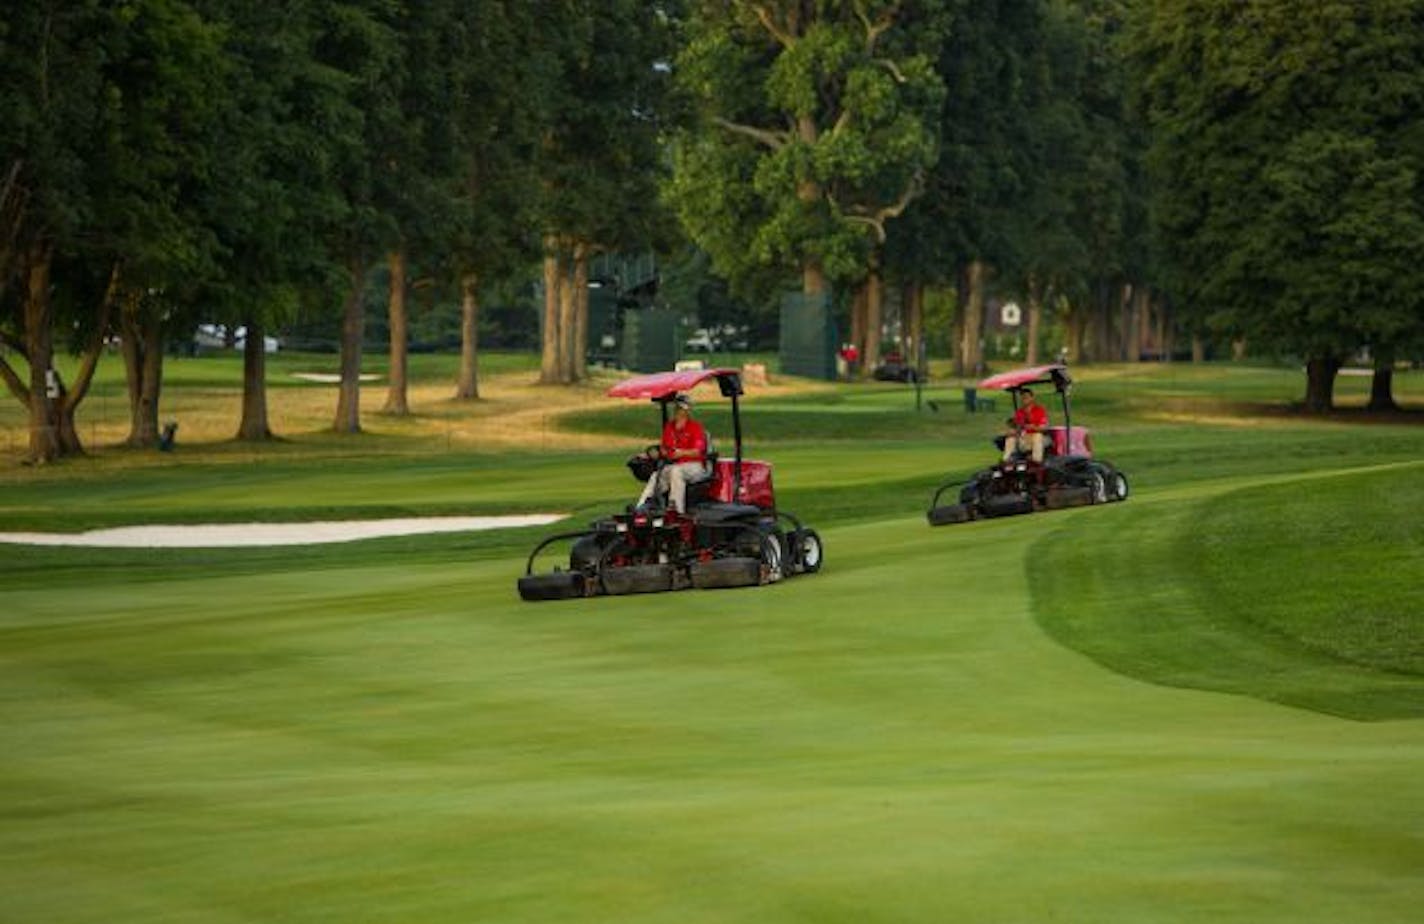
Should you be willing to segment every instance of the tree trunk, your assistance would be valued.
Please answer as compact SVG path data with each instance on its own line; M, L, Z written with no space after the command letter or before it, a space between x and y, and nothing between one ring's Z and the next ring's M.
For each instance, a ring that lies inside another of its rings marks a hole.
M856 287L852 295L850 309L850 331L849 342L854 348L858 357L863 360L865 356L866 340L866 287L862 285Z
M364 330L364 296L365 268L364 261L353 257L349 264L349 287L344 306L341 335L340 379L338 401L333 427L336 433L353 434L361 432L360 413L360 376Z
M407 260L404 246L388 253L389 281L388 310L389 328L389 358L388 391L382 413L400 416L409 415L408 390L408 327L407 294Z
M905 323L906 338L906 362L914 369L919 380L924 381L927 377L927 351L924 340L924 293L923 284L918 282L910 282L903 285L901 291L902 312Z
M1115 333L1115 348L1109 355L1116 356L1119 361L1135 362L1136 343L1137 334L1135 310L1138 287L1129 282L1124 282L1120 289L1118 320Z
M575 244L573 255L572 294L574 302L573 325L570 348L570 382L584 381L587 377L587 356L589 301L589 289L588 285L590 246L585 242L581 241Z
M1157 310L1156 315L1156 344L1160 362L1171 362L1174 346L1171 333L1170 316L1170 301L1160 293L1155 302Z
M1373 411L1396 411L1400 408L1392 396L1392 384L1394 369L1394 356L1392 352L1376 351L1374 362L1370 398L1366 409Z
M29 364L29 461L40 464L56 460L64 453L56 420L55 400L58 396L58 374L53 368L53 315L50 287L50 275L52 263L52 248L46 244L36 246L27 256L26 285L24 307L26 356Z
M241 418L237 435L237 440L254 442L270 440L273 436L269 428L265 384L265 329L253 319L245 319L244 324L247 333L243 358L243 386Z
M960 265L956 273L956 287L955 291L956 309L953 319L951 337L953 360L953 374L957 377L963 377L968 374L963 346L965 321L967 310L967 295L969 288L969 274L967 265Z
M545 248L543 266L544 298L541 367L540 382L546 384L555 384L559 382L562 354L563 339L560 326L560 307L563 277L560 243L556 235L546 235L544 243Z
M1113 312L1113 287L1110 280L1101 278L1096 288L1096 297L1092 305L1091 324L1085 331L1085 339L1081 347L1080 361L1085 362L1106 361L1112 357L1110 350L1110 331Z
M1236 362L1241 362L1246 358L1247 352L1247 340L1244 338L1239 338L1232 341L1232 359Z
M130 404L131 428L124 445L137 448L151 448L157 446L159 440L158 409L160 395L163 357L162 321L151 306L146 307L136 298L130 305L131 311L126 320L122 335Z
M1340 367L1339 359L1332 356L1310 358L1307 362L1307 387L1305 403L1306 410L1312 413L1326 413L1333 409L1333 391L1336 375Z
M865 310L866 346L863 354L865 370L872 374L881 361L881 348L883 336L884 289L878 266L872 265L864 284L865 292Z
M805 296L820 296L827 292L828 286L821 257L805 255L802 259L802 291ZM821 185L812 179L801 179L797 185L796 195L803 208L809 210L814 208L820 203L823 193ZM797 133L799 141L810 149L816 144L819 134L819 130L814 115L802 114L797 117Z
M1199 365L1205 361L1205 342L1203 336L1198 332L1193 332L1191 339L1191 348L1192 362Z
M1041 326L1043 301L1041 287L1036 275L1030 275L1027 286L1028 318L1026 340L1025 363L1030 366L1037 365L1039 360L1039 342Z
M459 373L455 395L455 400L473 400L479 398L478 377L478 277L473 273L466 273L461 278L462 307L461 312L461 355Z
M124 363L126 392L130 414L130 434L128 438L130 446L137 430L137 420L143 386L142 370L143 364L143 339L140 320L141 296L137 291L130 291L126 296L119 323L119 338L120 352Z
M966 276L968 289L967 297L961 297L961 303L964 307L964 323L961 346L966 374L977 376L984 372L982 344L984 313L985 309L984 300L985 264L977 259L969 264Z
M1150 331L1150 291L1146 285L1134 286L1128 352L1126 359L1129 363L1140 363Z
M1065 332L1067 339L1063 345L1068 351L1068 362L1073 363L1082 362L1087 338L1088 322L1088 306L1082 302L1068 308L1065 324Z
M574 380L574 351L576 331L576 303L575 292L572 280L573 270L572 249L565 249L560 265L560 285L558 309L559 355L560 359L558 375L556 381L560 384L571 384Z

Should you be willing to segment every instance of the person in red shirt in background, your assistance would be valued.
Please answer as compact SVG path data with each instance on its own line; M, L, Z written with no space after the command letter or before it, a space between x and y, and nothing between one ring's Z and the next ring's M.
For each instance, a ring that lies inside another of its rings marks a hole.
M686 513L686 489L688 484L704 481L711 475L708 459L709 443L704 427L691 417L691 399L684 395L674 398L674 416L664 427L659 447L664 464L650 477L638 501L639 506L646 505L655 494L667 492L670 506L680 514Z
M1003 461L1010 461L1019 449L1022 442L1027 441L1031 452L1032 460L1036 463L1042 463L1044 456L1044 430L1048 427L1049 421L1046 409L1037 403L1033 391L1024 387L1021 391L1023 402L1015 412L1013 418L1009 421L1010 429L1005 438Z

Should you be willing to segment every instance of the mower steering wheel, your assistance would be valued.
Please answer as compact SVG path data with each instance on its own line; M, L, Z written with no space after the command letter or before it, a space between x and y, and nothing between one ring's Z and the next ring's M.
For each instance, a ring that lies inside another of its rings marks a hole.
M649 444L644 451L644 455L650 460L656 463L659 468L663 467L667 463L660 444Z

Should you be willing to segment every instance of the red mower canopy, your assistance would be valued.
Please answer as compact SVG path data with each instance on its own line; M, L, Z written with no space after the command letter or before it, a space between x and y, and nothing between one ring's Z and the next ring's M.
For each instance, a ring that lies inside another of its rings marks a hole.
M1067 366L1060 364L1051 364L1008 371L985 379L977 385L982 389L1010 390L1033 384L1044 383L1053 383L1057 387L1059 380L1068 381Z
M733 369L692 370L665 372L636 376L618 383L608 390L607 396L632 399L668 400L680 393L689 392L698 385L710 379L717 379L725 394L729 393L725 384L728 380L738 381L740 373ZM740 393L740 388L735 388L736 393Z

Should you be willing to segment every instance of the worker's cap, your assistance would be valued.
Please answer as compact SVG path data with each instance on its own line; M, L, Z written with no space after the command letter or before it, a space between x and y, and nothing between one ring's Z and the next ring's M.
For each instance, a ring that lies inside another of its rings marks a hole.
M691 410L693 403L689 395L679 394L673 400L673 404L675 409Z

